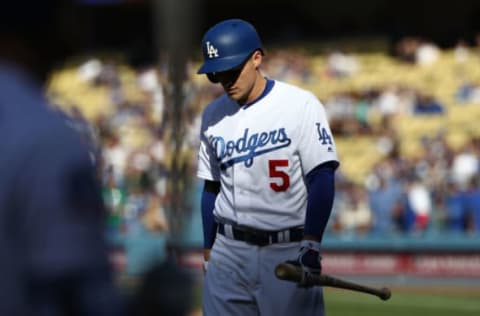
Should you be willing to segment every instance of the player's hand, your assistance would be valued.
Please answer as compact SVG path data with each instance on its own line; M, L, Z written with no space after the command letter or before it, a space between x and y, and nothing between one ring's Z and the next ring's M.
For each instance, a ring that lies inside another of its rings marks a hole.
M310 275L320 275L321 271L320 242L315 241L311 240L302 240L300 245L300 249L297 258L294 260L290 260L285 263L288 263L297 266L301 268L303 272L302 276L302 280L299 282L299 286L304 287L308 287L312 286L312 282L310 282Z
M206 274L208 267L208 262L210 258L210 254L211 250L209 249L204 249L203 252L204 259L203 266L203 270L204 274Z
M208 266L208 261L204 261L203 264L203 270L204 276L207 272Z

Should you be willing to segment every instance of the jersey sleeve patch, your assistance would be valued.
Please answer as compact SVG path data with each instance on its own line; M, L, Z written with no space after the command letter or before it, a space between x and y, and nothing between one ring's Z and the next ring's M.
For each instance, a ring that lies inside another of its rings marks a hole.
M332 140L333 138L331 134L328 129L317 122L316 124L316 128L318 136L318 141L319 141L321 145L328 146L327 149L328 152L333 152L333 142Z

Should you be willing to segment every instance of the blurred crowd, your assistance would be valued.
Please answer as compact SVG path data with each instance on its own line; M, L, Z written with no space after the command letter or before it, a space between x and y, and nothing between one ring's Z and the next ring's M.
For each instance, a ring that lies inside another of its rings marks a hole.
M338 187L330 229L333 234L343 233L388 235L397 234L435 234L445 236L445 233L460 234L480 233L480 179L479 175L480 137L471 138L462 148L455 150L449 146L443 133L438 134L422 140L425 152L421 156L409 158L400 156L398 149L393 146L390 153L373 166L363 184L354 183L347 178L340 176L337 182Z
M413 38L405 38L395 46L395 53L384 52L360 55L336 48L324 54L314 54L305 49L273 49L268 52L263 72L271 78L315 88L326 109L337 142L362 136L369 138L379 148L378 157L362 179L354 178L341 166L337 175L337 193L328 234L396 234L449 232L462 234L480 232L480 184L478 176L480 153L480 134L473 133L459 143L450 144L448 126L410 140L395 128L398 118L449 117L452 108L466 104L480 107L480 76L468 76L469 63L480 62L477 46L460 41L456 47L448 51L438 48L434 43ZM171 214L168 206L172 201L170 178L173 160L185 177L181 187L187 195L193 197L197 188L195 181L196 156L201 110L209 101L223 92L220 86L208 83L206 78L195 75L195 61L189 61L186 69L188 79L184 84L184 99L181 130L183 137L180 155L172 156L173 129L171 119L171 87L166 74L166 63L135 68L120 58L91 56L80 59L51 75L49 95L71 125L82 133L92 149L92 159L96 161L104 186L104 197L110 209L108 227L111 234L134 234L142 231L165 234L180 224L174 218L191 216L193 212L199 212L198 201L190 197L181 214ZM439 93L437 71L427 71L428 85L416 84L400 77L372 79L363 86L356 83L361 78L368 78L377 70L406 67L406 72L425 71L426 67L436 67L448 57L457 76L447 98L445 92ZM417 142L422 150L413 155L402 152L403 144ZM355 160L342 152L339 146L340 161Z

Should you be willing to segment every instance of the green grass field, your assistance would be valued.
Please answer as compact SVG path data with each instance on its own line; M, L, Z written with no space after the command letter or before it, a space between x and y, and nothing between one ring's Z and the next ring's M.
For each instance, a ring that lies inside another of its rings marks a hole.
M420 289L416 288L392 288L392 297L387 301L383 301L376 297L366 294L344 290L328 288L324 288L326 311L326 316L436 316L480 316L480 290L459 289L443 287L443 288ZM201 316L200 304L201 296L200 289L198 289L196 303L197 307L190 316Z
M325 289L326 315L331 316L377 316L381 315L392 316L467 316L480 315L480 294L478 290L474 291L463 290L459 291L444 289L419 290L415 289L393 289L391 299L387 301L383 301L376 297L366 294L334 289Z

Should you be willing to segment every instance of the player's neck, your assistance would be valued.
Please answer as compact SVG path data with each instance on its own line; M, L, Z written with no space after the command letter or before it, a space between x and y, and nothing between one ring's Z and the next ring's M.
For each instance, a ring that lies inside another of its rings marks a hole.
M265 90L267 82L266 78L260 74L259 74L250 94L246 101L245 100L244 104L250 104L259 98Z

